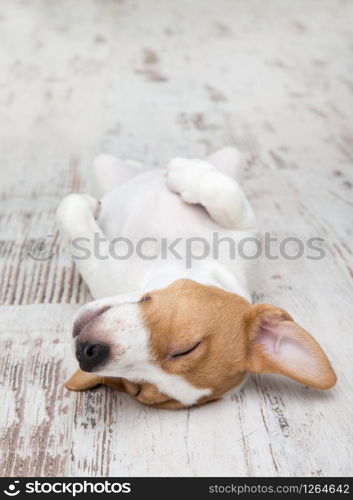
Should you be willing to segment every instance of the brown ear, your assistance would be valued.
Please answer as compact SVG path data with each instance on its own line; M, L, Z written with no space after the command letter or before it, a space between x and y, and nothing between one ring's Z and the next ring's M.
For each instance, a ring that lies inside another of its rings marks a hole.
M92 373L85 372L80 369L78 369L70 379L65 383L65 387L70 390L77 391L82 391L96 386L102 383L102 377Z
M249 344L247 366L248 371L256 373L275 373L284 375L313 388L322 389L328 389L334 386L336 382L336 376L328 359L321 347L308 332L295 323L286 311L267 304L253 305L248 318Z
M120 391L126 391L126 389L122 379L113 377L105 377L98 375L94 373L86 372L80 369L78 369L70 379L65 383L65 387L70 390L77 391L81 391L89 389L94 387L98 385L106 385Z

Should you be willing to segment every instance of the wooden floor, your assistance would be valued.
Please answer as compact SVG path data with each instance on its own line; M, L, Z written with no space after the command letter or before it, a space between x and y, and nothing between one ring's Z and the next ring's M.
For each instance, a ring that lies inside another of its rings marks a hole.
M0 26L2 68L0 75L0 197L1 405L1 475L62 475L189 476L352 475L353 451L352 221L353 105L352 29L353 3L348 0L269 0L266 5L260 0L179 1L63 0L59 2L6 0L1 3ZM264 260L254 300L270 302L287 309L325 348L338 374L338 386L324 394L274 376L252 377L246 387L217 403L187 411L149 410L117 392L101 388L81 394L69 393L62 385L74 366L69 344L72 315L89 297L58 236L53 214L60 199L70 191L89 191L89 167L94 155L104 151L160 167L173 155L202 156L226 144L237 144L244 153L245 189L257 213L262 232L269 231L273 237L324 238L324 259ZM28 252L43 256L43 237L53 258L43 263L28 257Z

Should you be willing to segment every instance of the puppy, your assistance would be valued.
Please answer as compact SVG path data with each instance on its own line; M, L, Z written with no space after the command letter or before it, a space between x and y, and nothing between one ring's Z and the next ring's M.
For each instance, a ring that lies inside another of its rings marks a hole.
M142 403L161 408L179 408L206 403L239 386L249 373L273 373L286 376L313 388L329 389L336 383L336 376L325 354L317 342L282 309L269 304L251 304L252 280L255 273L254 260L231 256L230 246L257 235L256 221L251 207L238 182L239 153L235 148L224 148L205 160L172 159L166 169L139 170L125 162L106 155L96 158L93 167L95 191L101 202L89 195L71 194L62 201L57 211L57 219L63 235L68 238L76 264L95 301L84 306L75 317L73 330L74 346L80 368L66 384L69 389L82 390L102 383L126 392ZM215 237L218 242L217 255L209 256L204 247L214 244Z

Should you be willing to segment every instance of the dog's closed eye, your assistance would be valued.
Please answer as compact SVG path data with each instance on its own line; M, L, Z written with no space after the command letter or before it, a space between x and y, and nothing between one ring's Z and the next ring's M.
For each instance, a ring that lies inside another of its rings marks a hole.
M197 341L192 347L187 349L188 350L179 351L171 353L168 354L167 358L170 359L178 358L189 354L196 350L198 347L202 342L203 341Z
M139 301L140 304L147 302L152 299L152 297L148 295L144 295Z

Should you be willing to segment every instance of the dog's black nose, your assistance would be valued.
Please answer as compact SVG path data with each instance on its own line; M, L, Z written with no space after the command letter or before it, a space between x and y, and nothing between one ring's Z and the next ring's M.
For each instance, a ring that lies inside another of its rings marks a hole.
M109 346L102 344L96 344L88 342L78 342L76 349L76 356L79 362L80 367L83 371L90 372L96 367L104 362L108 358L109 352Z

